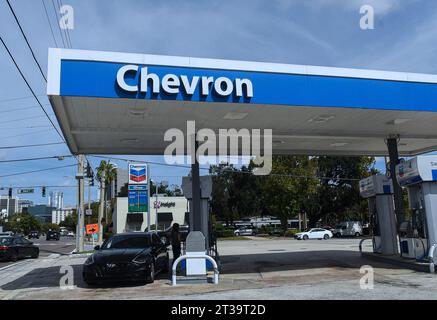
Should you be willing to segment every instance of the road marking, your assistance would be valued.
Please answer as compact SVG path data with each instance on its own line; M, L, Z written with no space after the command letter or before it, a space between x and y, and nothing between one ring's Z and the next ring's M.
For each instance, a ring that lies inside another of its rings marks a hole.
M14 263L4 267L0 268L0 271L6 270L13 267L21 265L28 264L29 260L24 260L26 261L22 261Z

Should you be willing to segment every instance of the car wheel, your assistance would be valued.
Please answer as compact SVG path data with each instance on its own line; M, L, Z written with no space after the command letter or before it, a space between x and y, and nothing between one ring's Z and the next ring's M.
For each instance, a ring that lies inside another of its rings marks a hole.
M10 258L11 261L14 262L18 261L18 254L17 252L13 252Z
M97 285L97 282L95 281L91 281L86 278L83 278L83 280L87 285L88 286L92 287Z
M155 277L155 267L154 262L151 262L151 263L148 269L146 279L146 283L150 284L153 283L154 283Z
M236 237L240 236L240 233L236 232L238 233L235 233L235 236L238 236Z
M39 255L39 250L35 250L31 257L33 259L38 259Z
M254 232L253 231L252 236L256 236L256 233Z
M303 240L309 240L309 239L308 235L304 235L306 236L303 236Z
M324 240L329 240L330 238L331 237L327 234L324 235Z
M361 236L361 234L357 232L356 234L355 232L355 237L357 237L357 238Z

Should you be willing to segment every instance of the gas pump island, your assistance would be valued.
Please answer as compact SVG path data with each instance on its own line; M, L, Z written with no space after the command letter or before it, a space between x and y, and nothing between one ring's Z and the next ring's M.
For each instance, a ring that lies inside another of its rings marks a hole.
M373 245L373 252L388 255L394 255L398 254L398 247L395 216L394 212L393 187L392 180L383 175L375 175L360 181L360 193L362 197L368 199L369 207L369 213L371 224L371 230Z
M430 262L430 270L434 273L434 254L437 244L437 156L420 156L409 160L402 160L396 168L397 180L402 188L407 188L409 204L411 215L399 224L399 230L397 230L394 210L393 187L392 180L383 175L376 175L360 181L360 193L363 198L367 198L369 202L369 213L371 225L373 246L373 252L385 255L398 255L398 250L402 258L415 260L419 262Z
M410 160L401 162L396 169L398 182L403 187L408 188L408 196L411 213L411 219L402 223L400 229L400 243L401 255L406 258L410 258L418 260L425 260L434 254L435 246L437 243L437 156L420 156Z

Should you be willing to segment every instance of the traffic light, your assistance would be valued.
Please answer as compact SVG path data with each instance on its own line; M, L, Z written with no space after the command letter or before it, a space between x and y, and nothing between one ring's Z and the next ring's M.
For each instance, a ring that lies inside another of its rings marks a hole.
M42 197L46 197L46 187L42 187Z
M93 171L89 162L87 163L86 172L86 176L89 178L93 178L94 176L94 175Z
M11 188L9 188L8 193L8 197L11 198L12 198L13 189Z

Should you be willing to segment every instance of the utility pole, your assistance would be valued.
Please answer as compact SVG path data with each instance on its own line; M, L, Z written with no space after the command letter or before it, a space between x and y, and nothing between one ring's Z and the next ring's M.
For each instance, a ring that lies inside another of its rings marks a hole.
M90 178L88 185L88 210L91 210L91 193L92 183L91 179L93 179L94 178ZM91 216L88 216L88 224L91 224Z
M100 180L100 198L98 218L99 230L98 244L101 245L103 242L103 229L102 222L104 211L105 201L104 197L105 193L105 172L106 171L102 170Z
M156 185L155 202L155 231L159 230L158 229L158 205L159 207L158 202L158 195L159 187L158 189L158 184L156 181Z
M84 221L85 223L84 216L84 160L84 156L79 154L78 159L78 173L76 177L78 181L78 221L76 245L76 252L84 252Z

